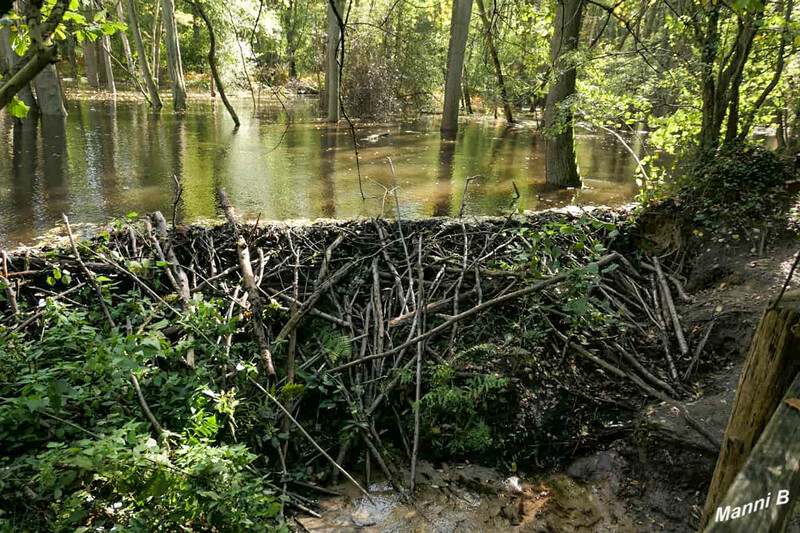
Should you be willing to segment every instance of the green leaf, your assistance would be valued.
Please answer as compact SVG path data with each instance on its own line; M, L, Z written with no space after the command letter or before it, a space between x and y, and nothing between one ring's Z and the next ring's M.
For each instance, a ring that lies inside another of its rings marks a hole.
M19 118L23 118L27 117L30 108L25 103L20 100L15 96L8 105L8 110L10 114L14 117Z

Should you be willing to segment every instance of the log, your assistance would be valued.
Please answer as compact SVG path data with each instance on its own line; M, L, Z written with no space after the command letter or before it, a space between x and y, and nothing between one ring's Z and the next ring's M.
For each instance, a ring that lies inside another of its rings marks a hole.
M776 411L782 399L800 370L800 291L787 291L777 305L772 300L762 316L742 372L723 442L709 490L701 522L701 532L708 525L721 501L742 469L770 419ZM772 487L776 490L784 487Z
M774 413L742 469L736 477L710 520L706 533L783 533L786 529L800 490L800 416L800 373L798 373Z

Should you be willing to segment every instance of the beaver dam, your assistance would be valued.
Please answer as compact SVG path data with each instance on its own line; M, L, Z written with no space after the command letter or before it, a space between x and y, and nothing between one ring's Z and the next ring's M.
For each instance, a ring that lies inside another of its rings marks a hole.
M165 517L194 531L264 530L265 524L322 531L344 529L335 495L348 493L371 511L358 523L358 509L350 509L348 528L381 529L374 515L393 516L394 531L409 523L422 530L490 530L503 530L513 523L533 526L564 479L545 488L525 481L525 475L550 471L566 458L591 451L637 429L642 406L655 402L679 411L706 446L717 446L717 437L690 415L682 402L695 394L692 380L705 339L693 335L691 351L676 305L685 297L679 252L663 259L640 252L626 212L603 210L540 213L530 217L401 221L377 219L295 226L239 222L223 191L227 224L172 229L162 213L120 221L88 240L78 240L66 217L64 244L3 254L2 356L0 360L0 437L4 444L0 482L6 495L1 517L21 527L45 519L58 530L142 530ZM429 514L414 496L449 487L446 499L473 510L471 516ZM492 490L493 512L483 512L487 490ZM495 475L483 474L475 463L494 468Z

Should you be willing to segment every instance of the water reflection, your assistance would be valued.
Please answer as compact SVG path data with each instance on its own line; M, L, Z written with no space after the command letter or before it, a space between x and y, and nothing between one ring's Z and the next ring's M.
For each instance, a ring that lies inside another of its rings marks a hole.
M520 191L520 208L541 209L572 203L616 205L630 200L637 191L633 177L636 163L618 141L605 133L577 135L578 160L586 187L579 191L548 191L544 186L544 143L530 126L505 127L503 123L481 119L463 122L454 142L441 139L437 119L427 116L405 122L356 124L363 184L368 200L361 200L350 131L346 124L330 125L316 119L316 100L294 101L287 114L278 104L264 107L253 117L248 99L236 102L243 124L234 134L226 114L209 101L195 101L186 115L154 114L139 102L105 102L75 99L66 119L50 117L16 122L6 115L0 116L0 246L7 247L32 240L58 223L62 212L68 212L74 222L104 222L132 211L144 213L158 209L170 214L178 177L184 189L177 216L186 221L217 216L215 189L224 185L239 213L264 220L394 215L394 202L382 198L393 182L387 156L394 164L403 217L455 215L461 206L465 180L471 176L465 211L470 214L505 214L514 201L513 182Z

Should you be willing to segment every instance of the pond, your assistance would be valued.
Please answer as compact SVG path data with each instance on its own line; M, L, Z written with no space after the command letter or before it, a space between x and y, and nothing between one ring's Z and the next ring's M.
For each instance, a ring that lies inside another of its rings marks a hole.
M493 215L506 214L515 206L514 184L521 195L516 206L535 211L569 204L618 205L630 201L637 192L634 176L635 162L621 142L603 132L576 131L578 160L585 182L582 190L549 191L544 187L545 143L530 121L507 129L505 123L488 118L464 119L455 143L441 140L436 116L384 123L360 122L355 125L360 147L361 184L367 199L362 201L351 134L346 122L331 126L317 118L317 99L296 99L284 110L277 102L262 107L255 117L248 99L234 99L243 124L236 133L221 103L206 99L192 99L188 113L177 115L166 109L157 115L134 99L112 101L92 99L85 95L71 99L67 119L47 117L15 127L7 114L0 115L0 247L29 243L58 224L64 211L75 222L103 223L132 211L143 213L160 209L170 218L178 179L184 188L176 213L185 223L218 216L215 189L225 187L239 214L270 220L395 216L391 171L389 157L393 162L402 218L457 215L461 207L465 180L472 176L464 205L467 214Z

